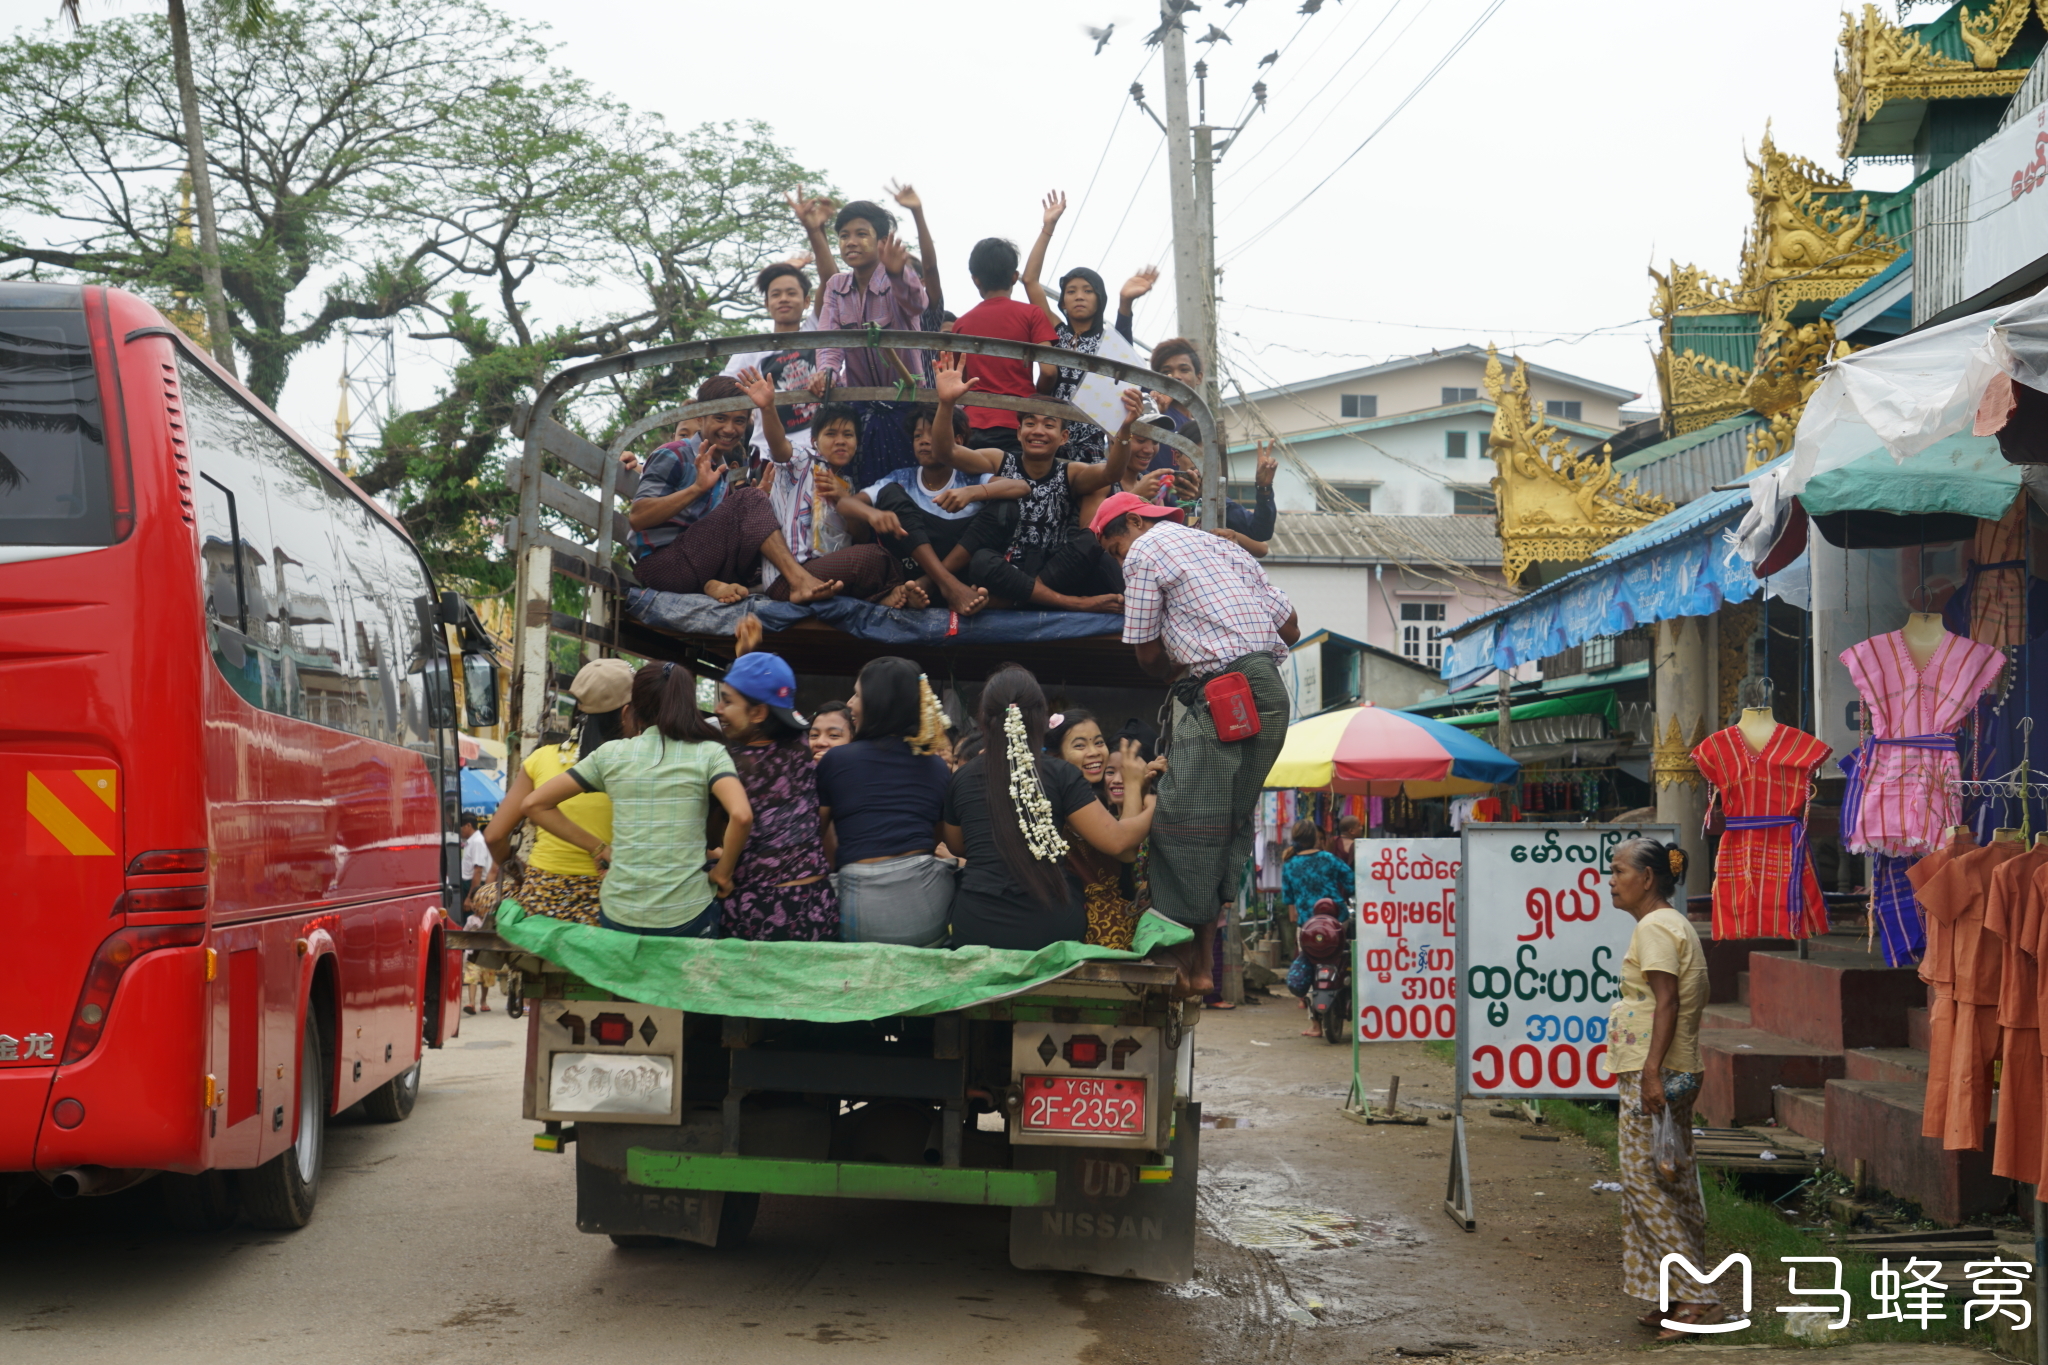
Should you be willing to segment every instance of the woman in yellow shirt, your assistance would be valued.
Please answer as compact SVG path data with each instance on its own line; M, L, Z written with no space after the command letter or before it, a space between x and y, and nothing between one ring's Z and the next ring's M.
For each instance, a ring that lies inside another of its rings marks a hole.
M1686 856L1678 846L1637 838L1614 850L1609 888L1614 905L1637 920L1622 966L1620 992L1611 1008L1607 1039L1608 1068L1618 1079L1618 1153L1623 1189L1623 1292L1661 1305L1639 1319L1666 1340L1686 1336L1721 1316L1718 1294L1680 1265L1672 1266L1670 1312L1662 1308L1661 1268L1665 1256L1676 1253L1704 1271L1706 1220L1692 1150L1692 1115L1703 1074L1697 1038L1709 988L1703 950L1695 927L1671 902L1686 871ZM1654 1121L1668 1110L1679 1138L1682 1158L1661 1170L1653 1149Z
M522 804L534 790L564 772L603 743L628 735L633 668L622 659L602 659L584 665L570 685L581 721L579 735L559 745L544 745L526 757L485 833L485 841L501 865L512 855L511 838L522 822ZM516 899L524 913L550 916L588 925L597 925L602 880L591 853L537 827ZM587 793L564 800L559 809L607 844L612 834L612 799L603 793Z

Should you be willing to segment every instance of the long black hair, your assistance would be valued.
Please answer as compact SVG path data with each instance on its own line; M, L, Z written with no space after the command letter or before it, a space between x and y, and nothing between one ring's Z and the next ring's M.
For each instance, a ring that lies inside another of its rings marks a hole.
M606 712L581 712L578 760L586 758L600 745L623 736L623 706Z
M1004 721L1012 704L1019 710L1025 734L1025 751L1034 757L1044 748L1048 715L1047 701L1033 673L1019 665L1007 663L992 675L983 688L978 705L978 721L983 738L984 792L996 847L1014 881L1043 907L1063 906L1073 898L1061 862L1037 859L1030 851L1011 790L1011 768ZM1030 781L1041 780L1034 769Z
M893 737L913 740L922 730L921 670L914 661L898 656L881 656L864 666L856 679L861 701L861 721L854 739L863 740Z
M647 663L635 672L630 702L643 729L655 729L667 740L687 743L722 742L722 735L704 717L697 707L695 675L683 665L672 663Z
M1062 750L1065 738L1078 726L1085 723L1099 723L1093 713L1083 709L1075 708L1062 713L1056 726L1050 726L1045 739L1044 750L1048 756L1067 762ZM1092 785L1098 797L1107 802L1107 768L1104 779ZM1114 746L1112 746L1112 759L1114 759Z

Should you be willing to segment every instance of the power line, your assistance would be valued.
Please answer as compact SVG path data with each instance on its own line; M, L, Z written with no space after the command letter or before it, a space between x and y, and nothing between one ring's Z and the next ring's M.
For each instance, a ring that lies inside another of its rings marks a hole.
M1305 194L1278 217L1243 242L1227 259L1233 259L1256 244L1299 209L1358 155L1411 103L1417 98L1500 9L1506 0L1491 0L1490 5L1371 133Z

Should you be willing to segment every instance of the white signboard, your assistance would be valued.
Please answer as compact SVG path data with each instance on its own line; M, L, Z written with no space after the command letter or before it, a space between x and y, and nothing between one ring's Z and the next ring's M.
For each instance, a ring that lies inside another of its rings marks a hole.
M562 1052L552 1055L549 1079L548 1109L563 1113L669 1115L674 1107L675 1066L669 1057L656 1055L579 1053Z
M1354 850L1358 906L1355 959L1356 1037L1362 1042L1405 1039L1446 1040L1457 1038L1457 975L1458 885L1462 854L1460 839L1357 839Z
M1114 379L1092 373L1085 376L1070 400L1103 430L1113 433L1121 428L1125 414L1120 394L1125 385ZM1105 327L1097 352L1101 358L1143 366L1149 365L1149 358L1142 354L1113 327Z
M2048 240L2048 105L2043 105L2020 117L2007 129L1980 145L1968 158L1969 207L1963 271L1965 296L1989 290L2017 271L2039 259Z
M1674 843L1675 827L1547 824L1475 824L1464 828L1456 946L1462 997L1458 1050L1461 1093L1482 1096L1612 1098L1617 1082L1606 1066L1608 1009L1618 994L1621 967L1636 921L1609 901L1608 882L1613 849L1639 835Z

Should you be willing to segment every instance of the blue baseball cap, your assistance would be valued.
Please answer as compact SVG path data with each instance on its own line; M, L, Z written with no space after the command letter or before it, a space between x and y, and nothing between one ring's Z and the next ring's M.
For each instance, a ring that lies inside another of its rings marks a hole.
M794 673L786 662L773 653L752 652L739 656L724 675L723 682L742 696L765 705L784 722L798 728L806 727L807 721L793 709L796 686Z

